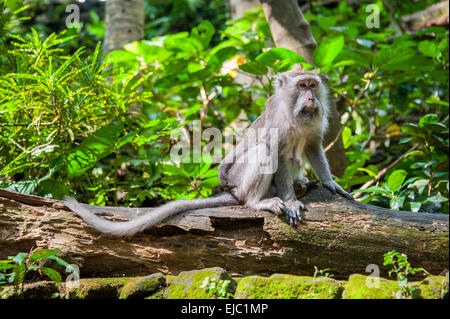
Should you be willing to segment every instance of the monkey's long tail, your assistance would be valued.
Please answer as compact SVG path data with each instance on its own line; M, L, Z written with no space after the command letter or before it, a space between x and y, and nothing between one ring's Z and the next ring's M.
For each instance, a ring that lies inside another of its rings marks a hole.
M215 196L201 199L184 200L176 200L156 208L150 212L125 222L113 222L98 216L69 196L64 196L64 202L68 208L81 217L87 224L101 232L110 236L125 237L131 236L148 228L159 223L170 216L186 211L195 209L210 208L225 206L239 205L238 201L229 193L222 193Z

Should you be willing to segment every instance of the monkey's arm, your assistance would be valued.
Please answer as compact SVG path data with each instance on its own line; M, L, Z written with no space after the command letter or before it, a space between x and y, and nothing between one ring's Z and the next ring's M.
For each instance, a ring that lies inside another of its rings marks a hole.
M332 179L332 177L322 144L321 143L319 138L314 141L306 145L305 152L306 155L310 164L324 186L330 190L334 194L338 193L344 197L353 201L353 197Z
M296 226L303 218L302 214L305 207L303 203L296 198L294 187L293 188L294 177L292 174L294 169L288 165L292 165L292 161L284 159L283 156L279 158L278 168L274 176L274 183L277 190L277 195L282 199L285 204L286 208L286 217L289 224Z

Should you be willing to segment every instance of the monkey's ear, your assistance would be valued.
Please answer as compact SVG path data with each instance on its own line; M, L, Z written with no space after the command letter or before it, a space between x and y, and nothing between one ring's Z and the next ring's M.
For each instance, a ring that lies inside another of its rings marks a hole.
M304 71L304 68L302 64L296 64L292 69L292 71L296 72L301 73Z
M284 74L280 74L278 75L277 75L274 81L273 85L276 91L284 86L287 82L287 78Z
M327 74L326 73L322 73L318 75L320 76L322 82L325 84L328 84L329 82L329 78Z

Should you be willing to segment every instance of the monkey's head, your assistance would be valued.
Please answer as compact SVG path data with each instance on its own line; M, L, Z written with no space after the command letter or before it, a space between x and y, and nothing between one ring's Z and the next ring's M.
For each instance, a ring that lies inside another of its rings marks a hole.
M276 95L284 100L292 113L293 117L299 120L303 124L314 124L322 122L322 128L326 128L327 124L328 108L328 91L326 87L327 78L323 76L307 70L300 64L296 64L292 70L281 73L277 76L274 83Z

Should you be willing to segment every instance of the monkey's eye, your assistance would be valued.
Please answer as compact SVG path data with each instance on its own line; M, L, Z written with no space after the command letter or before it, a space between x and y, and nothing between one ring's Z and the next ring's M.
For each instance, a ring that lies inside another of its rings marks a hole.
M316 84L315 83L311 83L310 86L310 88L315 88L316 86Z
M300 87L305 88L307 87L306 83L302 82L300 83Z

